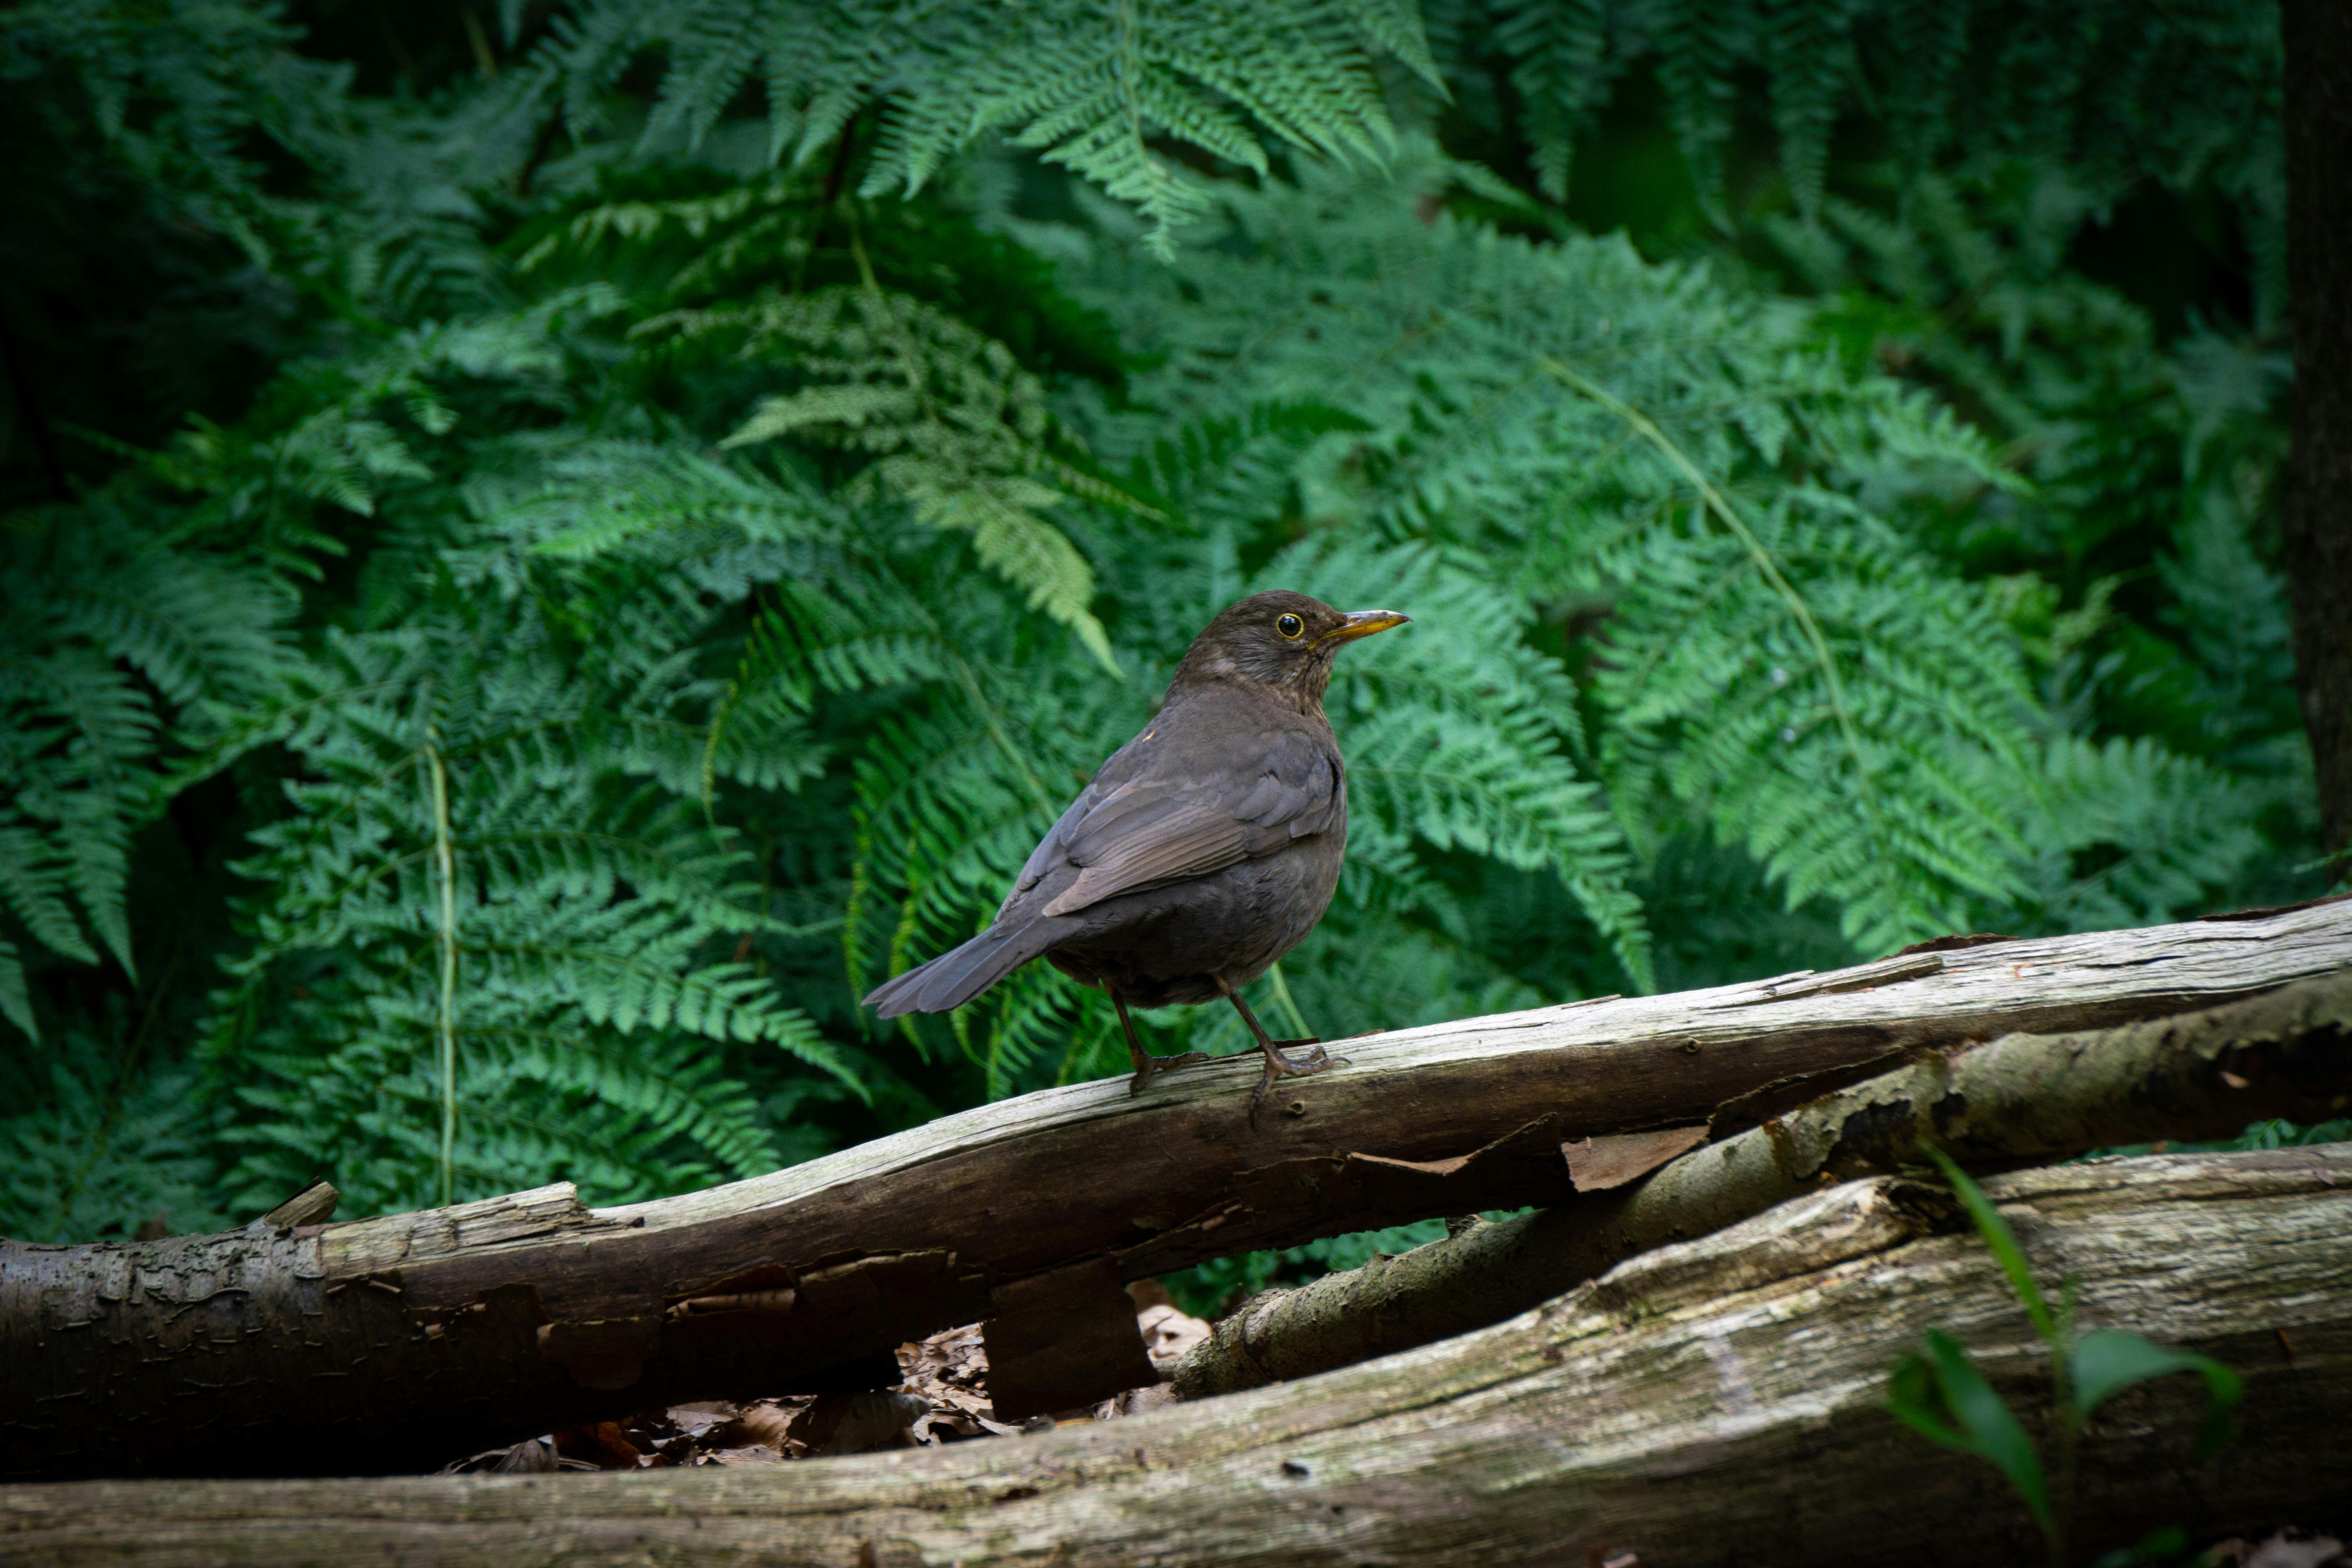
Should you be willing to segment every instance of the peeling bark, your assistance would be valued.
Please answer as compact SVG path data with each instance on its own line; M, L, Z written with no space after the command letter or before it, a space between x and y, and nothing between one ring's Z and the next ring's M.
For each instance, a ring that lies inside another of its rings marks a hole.
M656 1404L870 1384L858 1362L942 1327L1026 1312L1003 1288L1096 1258L1133 1279L1255 1247L1568 1195L1561 1143L1709 1121L1727 1133L1781 1096L1881 1071L1892 1060L2020 1029L2065 1030L2177 1012L2352 966L2352 903L2337 902L2225 921L1910 953L1848 971L1484 1018L1348 1042L1352 1066L1304 1083L1254 1131L1246 1121L1248 1063L1187 1068L1131 1097L1123 1079L1041 1091L760 1178L656 1203L591 1211L565 1185L415 1215L88 1247L0 1243L0 1477L234 1472L295 1462L338 1473L430 1468L447 1458Z
M1974 1236L1941 1235L1933 1191L1883 1176L1809 1194L1712 1237L1648 1253L1535 1311L1445 1343L1296 1383L1045 1435L741 1470L314 1481L45 1484L0 1492L0 1560L56 1566L184 1563L487 1565L623 1561L652 1564L1033 1564L1342 1565L1418 1563L1573 1564L1601 1549L1637 1552L1654 1568L1739 1561L1839 1565L2020 1563L2042 1555L2025 1512L1992 1469L1912 1438L1883 1409L1886 1370L1931 1325L1958 1336L2032 1429L2042 1426L2047 1366L2014 1296ZM2171 1521L2206 1538L2284 1518L2326 1518L2352 1494L2352 1145L2249 1154L2166 1156L2017 1173L1987 1183L2043 1277L2076 1276L2083 1323L2127 1329L2222 1358L2247 1380L2242 1437L2210 1465L2190 1458L2198 1391L2176 1378L2126 1394L2104 1408L2086 1444L2075 1537L2085 1558Z
M1464 1333L1525 1310L1654 1247L1711 1233L1834 1181L1925 1169L1927 1142L1978 1168L2063 1159L2105 1144L2230 1137L2252 1121L2278 1117L2308 1122L2343 1115L2352 1100L2352 973L2303 983L2258 999L2168 1019L2057 1036L2015 1035L1948 1057L1940 1054L1827 1096L1726 1141L1673 1159L1639 1184L1501 1223L1479 1222L1411 1252L1255 1299L1224 1320L1177 1365L1171 1379L1180 1398L1198 1398L1311 1374Z

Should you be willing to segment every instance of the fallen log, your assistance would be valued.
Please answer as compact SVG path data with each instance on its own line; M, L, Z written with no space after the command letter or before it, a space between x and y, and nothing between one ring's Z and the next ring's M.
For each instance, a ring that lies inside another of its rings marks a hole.
M2230 1137L2254 1120L2324 1121L2352 1108L2352 973L2305 982L2253 999L2168 1018L2064 1035L2013 1035L1946 1057L1938 1054L1816 1100L1724 1142L1678 1155L1633 1185L1498 1223L1476 1222L1411 1252L1257 1298L1221 1321L1174 1369L1175 1393L1185 1399L1265 1385L1435 1342L1517 1315L1643 1251L1720 1229L1830 1182L1925 1169L1927 1142L1978 1169L2050 1162L2115 1143Z
M2352 901L2092 936L1955 944L1825 974L1806 973L1699 992L1547 1008L1349 1041L1349 1067L1303 1085L1251 1129L1244 1063L1187 1069L1133 1097L1120 1079L1040 1091L760 1178L659 1202L591 1211L564 1185L435 1211L342 1224L267 1224L217 1236L79 1247L0 1243L0 1478L281 1470L289 1460L340 1473L431 1468L450 1457L652 1405L810 1388L908 1338L986 1318L1022 1344L1083 1334L1112 1298L1103 1280L1154 1275L1213 1257L1417 1218L1566 1199L1562 1142L1702 1121L1725 1135L1906 1058L2019 1030L2068 1030L2175 1013L2352 966ZM1109 1357L1101 1375L1123 1376L1133 1357Z
M1883 1407L1887 1370L1932 1325L1950 1330L2039 1436L2047 1363L2010 1287L1974 1234L1951 1234L1948 1193L1884 1176L1803 1196L1716 1235L1645 1254L1539 1310L1461 1339L1299 1382L1030 1437L738 1470L323 1481L96 1482L19 1487L0 1495L0 1562L74 1564L206 1563L471 1565L619 1561L696 1564L1181 1564L1572 1563L1630 1549L1652 1568L1738 1560L1835 1565L2016 1563L2042 1556L2028 1517L1993 1469L1916 1440ZM2197 1394L2180 1378L2142 1386L2105 1406L2085 1445L2074 1538L2085 1557L2170 1521L2205 1538L2280 1519L2326 1520L2352 1498L2352 1144L2242 1154L2158 1156L2016 1173L1986 1183L2043 1277L2076 1277L2083 1325L2120 1327L2221 1358L2246 1379L2241 1440L2210 1464L2190 1458Z

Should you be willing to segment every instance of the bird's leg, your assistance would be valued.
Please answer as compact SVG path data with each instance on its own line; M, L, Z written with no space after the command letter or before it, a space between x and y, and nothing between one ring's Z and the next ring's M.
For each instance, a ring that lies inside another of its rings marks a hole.
M1219 976L1218 983L1221 990L1236 1007L1262 1050L1273 1059L1281 1062L1283 1070L1276 1071L1274 1076L1301 1076L1321 1070L1335 1063L1320 1041L1313 1037L1276 1039L1271 1038L1241 994L1231 987ZM1306 1058L1295 1060L1284 1055L1279 1047L1302 1046L1315 1047Z
M1219 989L1234 1005L1261 1049L1265 1067L1251 1100L1249 1118L1253 1127L1268 1088L1280 1078L1315 1075L1335 1067L1348 1065L1346 1058L1331 1057L1319 1042L1312 1040L1276 1041L1271 1038L1241 994L1220 975L1214 976ZM1303 1059L1291 1059L1278 1047L1283 1045L1313 1045L1314 1050Z
M1131 1024L1125 1003L1116 991L1107 985L1118 1015L1129 1051L1134 1072L1129 1088L1129 1094L1139 1093L1155 1075L1176 1068L1215 1059L1206 1053L1189 1052L1170 1058L1158 1058L1145 1051L1140 1046Z

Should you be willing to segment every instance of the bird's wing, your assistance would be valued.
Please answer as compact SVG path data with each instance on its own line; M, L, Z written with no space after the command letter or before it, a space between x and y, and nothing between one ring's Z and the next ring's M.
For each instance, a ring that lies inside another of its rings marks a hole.
M1020 886L1033 886L1060 864L1076 866L1080 875L1045 906L1046 915L1066 914L1118 895L1209 874L1245 859L1270 854L1293 839L1324 831L1332 824L1344 799L1336 760L1302 732L1284 731L1265 749L1260 767L1245 774L1197 783L1142 778L1080 797L1024 868Z

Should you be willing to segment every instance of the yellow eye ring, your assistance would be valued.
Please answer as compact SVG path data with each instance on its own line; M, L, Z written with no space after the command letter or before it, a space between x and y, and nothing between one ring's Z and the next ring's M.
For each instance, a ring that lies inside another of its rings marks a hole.
M1277 617L1275 627L1284 638L1295 640L1304 634L1305 624L1300 616L1292 613L1285 613Z

